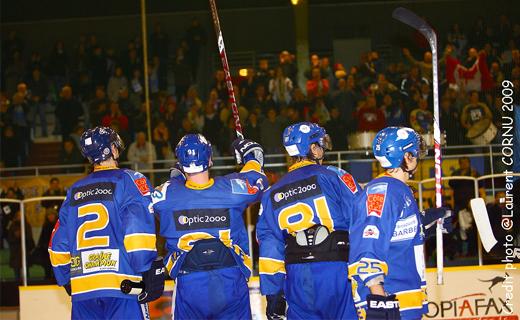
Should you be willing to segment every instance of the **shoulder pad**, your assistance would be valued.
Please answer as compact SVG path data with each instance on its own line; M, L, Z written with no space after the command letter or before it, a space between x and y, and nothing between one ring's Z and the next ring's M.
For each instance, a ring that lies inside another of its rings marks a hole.
M334 166L327 166L326 168L331 171L335 173L339 176L345 175L346 171L338 167Z

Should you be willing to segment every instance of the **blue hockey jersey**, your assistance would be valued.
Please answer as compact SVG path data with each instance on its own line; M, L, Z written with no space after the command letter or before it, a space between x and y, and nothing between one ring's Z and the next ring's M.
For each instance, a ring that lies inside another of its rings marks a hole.
M309 161L302 161L292 166L287 174L263 195L259 220L257 224L257 237L260 249L259 271L261 294L266 295L276 294L283 289L286 277L285 258L285 239L289 234L294 235L299 231L305 230L317 224L325 225L330 231L339 230L348 231L352 220L354 202L361 189L350 174L341 169L330 166L322 166Z
M252 261L249 250L249 241L243 219L243 214L248 205L258 201L268 181L257 161L250 161L245 164L240 173L235 173L220 177L212 178L207 185L198 185L189 181L182 183L177 180L171 179L157 188L152 195L154 210L160 217L160 233L166 240L166 246L168 253L165 259L165 266L170 276L175 280L187 254L198 240L215 238L220 239L232 252L246 279L250 277L252 268Z
M400 305L402 319L420 319L427 309L424 254L423 249L424 238L421 225L420 213L410 187L404 183L390 176L384 175L373 180L366 185L358 204L359 217L351 229L350 240L350 259L349 274L352 280L353 296L360 318L364 317L364 309L366 305L366 297L370 292L368 287L375 283L384 282L384 288L387 293L396 295Z
M136 299L133 295L126 295L120 292L120 282L125 279L140 282L142 272L149 270L151 264L157 256L154 218L150 195L151 187L147 179L140 172L112 167L104 167L97 170L74 184L69 190L59 213L59 218L52 235L48 250L58 285L72 284L72 302L99 297L110 297Z

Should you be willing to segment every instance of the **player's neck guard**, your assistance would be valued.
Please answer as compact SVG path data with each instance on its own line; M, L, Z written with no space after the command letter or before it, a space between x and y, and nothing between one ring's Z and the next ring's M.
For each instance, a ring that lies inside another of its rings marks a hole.
M298 169L302 167L310 165L314 165L318 163L315 162L310 160L305 159L300 161L299 161L295 163L289 167L288 172L290 172L294 170Z
M203 184L201 184L188 180L185 185L187 188L195 190L203 190L211 187L214 183L214 179L212 178L210 178L208 182Z

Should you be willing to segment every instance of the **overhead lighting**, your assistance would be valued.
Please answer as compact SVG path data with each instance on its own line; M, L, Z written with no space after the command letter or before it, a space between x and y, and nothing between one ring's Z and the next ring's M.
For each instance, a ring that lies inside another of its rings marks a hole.
M296 6L297 5L300 3L300 0L290 0L292 5Z

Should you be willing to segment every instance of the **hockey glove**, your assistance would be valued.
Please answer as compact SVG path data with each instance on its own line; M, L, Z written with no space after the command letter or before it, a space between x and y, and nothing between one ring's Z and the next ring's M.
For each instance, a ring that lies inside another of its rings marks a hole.
M284 296L282 292L275 295L267 295L266 298L267 301L266 314L268 320L279 320L286 319L286 301Z
M443 233L449 233L453 230L452 223L452 212L449 208L443 207L438 208L431 208L424 210L421 214L421 220L424 230L425 238L427 239L434 235L436 231L436 223L438 219L442 219L443 224L442 229Z
M183 183L187 180L186 179L185 175L180 164L180 162L176 162L174 166L170 168L170 178L178 181Z
M155 300L159 298L162 294L164 290L165 274L165 269L162 257L158 257L152 264L150 269L142 274L142 281L144 284L144 288L143 292L138 295L138 302L142 304L150 302Z
M232 148L234 152L237 164L244 164L251 160L254 160L260 163L262 167L264 163L264 153L263 149L260 144L252 140L246 139L236 139L232 144Z
M70 282L68 283L63 286L69 297L70 295L71 297L71 284Z
M366 320L400 320L401 318L399 308L399 303L395 295L384 296L378 295L369 294L367 297L367 301Z

